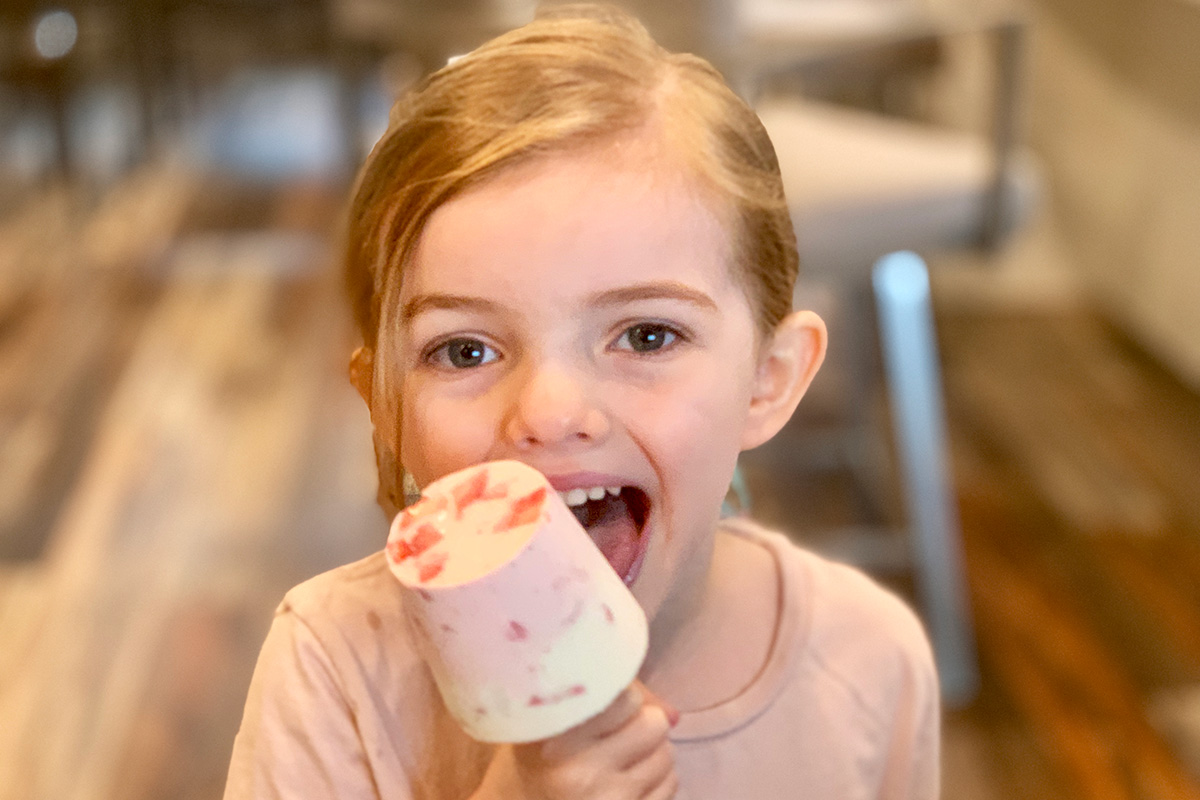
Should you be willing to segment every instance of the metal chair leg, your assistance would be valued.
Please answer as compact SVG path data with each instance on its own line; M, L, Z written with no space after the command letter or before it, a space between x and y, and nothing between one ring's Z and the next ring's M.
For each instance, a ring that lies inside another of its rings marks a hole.
M742 472L741 466L737 465L733 474L730 487L722 504L721 517L734 517L749 514L751 506L751 497Z
M944 699L951 705L968 702L977 690L978 676L973 633L963 570L959 523L947 465L943 406L927 267L916 253L897 252L878 260L872 275L903 490L906 502L918 591L924 607L941 679Z

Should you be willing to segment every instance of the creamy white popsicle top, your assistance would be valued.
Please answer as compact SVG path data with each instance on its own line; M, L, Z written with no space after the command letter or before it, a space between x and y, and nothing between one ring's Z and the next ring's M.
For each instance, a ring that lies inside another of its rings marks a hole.
M603 710L636 677L648 645L647 622L639 604L542 473L517 461L500 461L475 466L444 477L424 488L421 501L401 512L393 521L386 550L390 568L405 590L405 602L422 655L428 663L448 709L470 735L481 741L514 743L544 739L569 729Z

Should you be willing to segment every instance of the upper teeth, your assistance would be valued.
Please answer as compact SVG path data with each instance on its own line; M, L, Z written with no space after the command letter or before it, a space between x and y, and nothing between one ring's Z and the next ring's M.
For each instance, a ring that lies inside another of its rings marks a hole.
M568 507L580 506L589 500L601 500L606 493L615 496L620 493L620 486L610 487L597 486L589 488L577 488L558 493Z

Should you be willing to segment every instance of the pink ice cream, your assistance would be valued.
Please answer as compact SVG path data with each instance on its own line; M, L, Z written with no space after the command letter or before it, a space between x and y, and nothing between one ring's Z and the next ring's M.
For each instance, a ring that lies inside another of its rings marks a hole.
M603 710L634 680L645 656L648 640L647 621L636 600L565 504L539 472L514 460L483 464L444 477L426 487L420 501L395 517L386 547L390 568L406 591L406 606L424 656L449 709L470 736L488 742L524 742L547 738L569 729Z

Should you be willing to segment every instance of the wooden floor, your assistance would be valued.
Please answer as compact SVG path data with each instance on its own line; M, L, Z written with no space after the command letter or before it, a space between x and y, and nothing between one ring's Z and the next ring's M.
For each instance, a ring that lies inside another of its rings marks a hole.
M288 585L381 546L386 523L373 504L374 482L367 417L343 376L351 336L326 245L339 194L318 186L250 187L154 168L94 198L47 190L14 205L0 220L0 800L217 799L249 676L273 607ZM1200 797L1200 402L1096 318L1073 312L1032 316L944 315L940 322L954 463L984 684L973 704L946 713L946 798L1103 800ZM748 466L760 515L817 542L820 514L854 515L863 503L839 481L788 470L805 434L798 424Z

